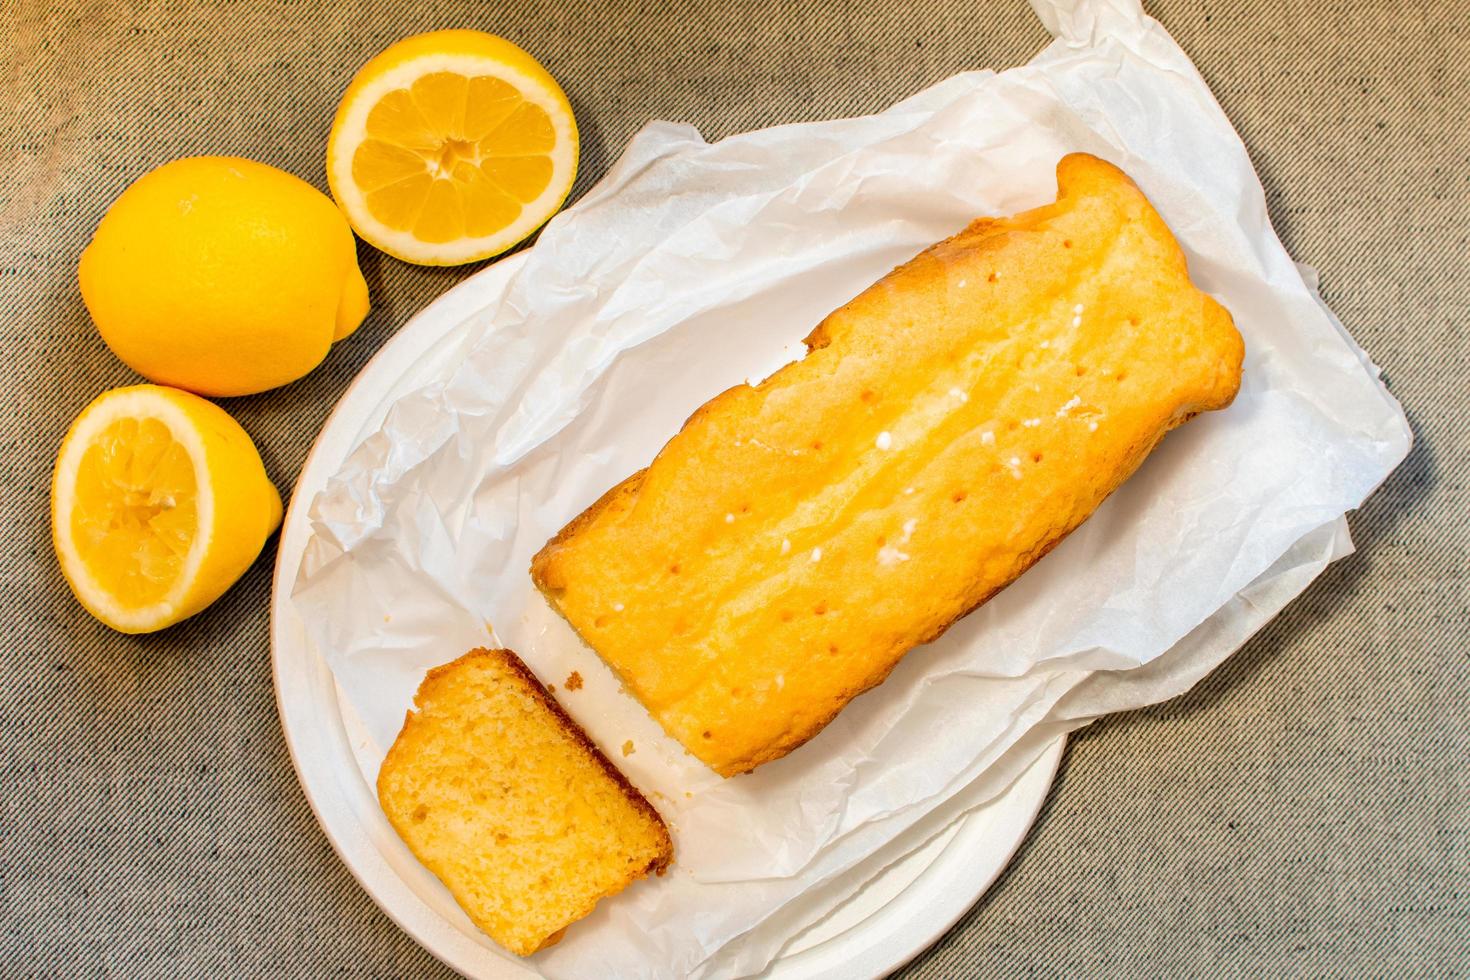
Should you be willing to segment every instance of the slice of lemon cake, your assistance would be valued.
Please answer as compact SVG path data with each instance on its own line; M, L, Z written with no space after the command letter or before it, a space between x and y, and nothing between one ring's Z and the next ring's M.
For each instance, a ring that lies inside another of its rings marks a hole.
M393 826L419 860L441 879L473 922L509 951L525 956L558 940L567 925L589 914L598 902L652 872L662 874L672 858L671 838L659 814L602 754L512 651L477 649L428 673L415 696L415 706L383 763L378 780L379 801Z

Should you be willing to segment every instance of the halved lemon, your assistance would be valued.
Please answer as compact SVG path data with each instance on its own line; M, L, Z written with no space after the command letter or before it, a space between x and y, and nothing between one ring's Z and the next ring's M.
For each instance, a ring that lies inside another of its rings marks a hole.
M215 404L177 389L144 385L106 391L81 413L63 440L52 481L52 538L65 577L82 605L106 625L126 633L151 632L173 624L206 608L245 572L282 519L282 503L248 434Z
M503 38L473 30L446 30L411 37L396 43L368 62L354 77L338 109L328 141L327 172L331 190L357 234L392 256L421 265L455 265L481 260L504 251L533 233L562 206L575 180L579 148L577 128L568 98L553 77L530 54Z

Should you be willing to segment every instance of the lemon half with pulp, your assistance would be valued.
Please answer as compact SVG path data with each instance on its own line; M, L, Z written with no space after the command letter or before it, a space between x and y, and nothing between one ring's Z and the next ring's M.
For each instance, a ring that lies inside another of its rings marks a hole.
M107 625L126 633L152 632L177 622L206 608L249 568L282 518L282 503L249 436L229 415L213 403L178 389L143 385L107 391L82 411L63 441L52 480L52 538L65 577L82 606Z
M553 77L525 51L503 38L473 30L446 30L411 37L396 43L366 64L352 80L335 117L328 143L327 168L330 189L356 232L375 247L407 262L430 265L455 265L480 260L504 251L533 233L561 207L574 183L578 158L578 131L568 99Z

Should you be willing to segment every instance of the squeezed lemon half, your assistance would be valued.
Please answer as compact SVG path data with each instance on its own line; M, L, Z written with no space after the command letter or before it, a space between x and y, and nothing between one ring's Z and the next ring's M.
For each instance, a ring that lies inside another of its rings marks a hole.
M573 187L578 159L578 134L570 103L555 79L526 52L503 38L472 30L446 30L411 37L394 44L362 67L346 90L328 140L327 167L330 189L356 232L375 247L410 263L452 266L480 260L504 251L533 233L558 210Z
M107 625L126 633L151 632L173 624L207 607L245 572L282 519L282 503L248 434L215 404L183 391L149 384L105 392L81 413L62 442L52 481L52 538L65 577L82 606Z

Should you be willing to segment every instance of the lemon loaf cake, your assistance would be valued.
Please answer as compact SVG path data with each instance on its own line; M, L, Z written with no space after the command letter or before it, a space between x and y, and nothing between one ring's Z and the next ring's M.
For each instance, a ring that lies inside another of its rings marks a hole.
M733 387L700 407L647 468L610 490L550 541L532 561L534 583L676 740L727 777L782 756L820 731L853 697L881 682L907 650L931 639L1014 580L1089 516L1136 468L1164 434L1196 413L1228 406L1239 387L1244 345L1225 309L1191 284L1182 250L1144 195L1121 170L1090 155L1072 154L1059 161L1056 202L1006 219L980 219L896 269L821 322L806 340L808 354L758 384Z
M597 902L652 872L662 874L672 858L671 839L659 814L586 737L513 652L481 649L428 672L416 695L415 706L383 763L378 780L379 801L393 826L419 860L443 881L470 919L503 947L525 956L558 940L566 926L590 913Z

